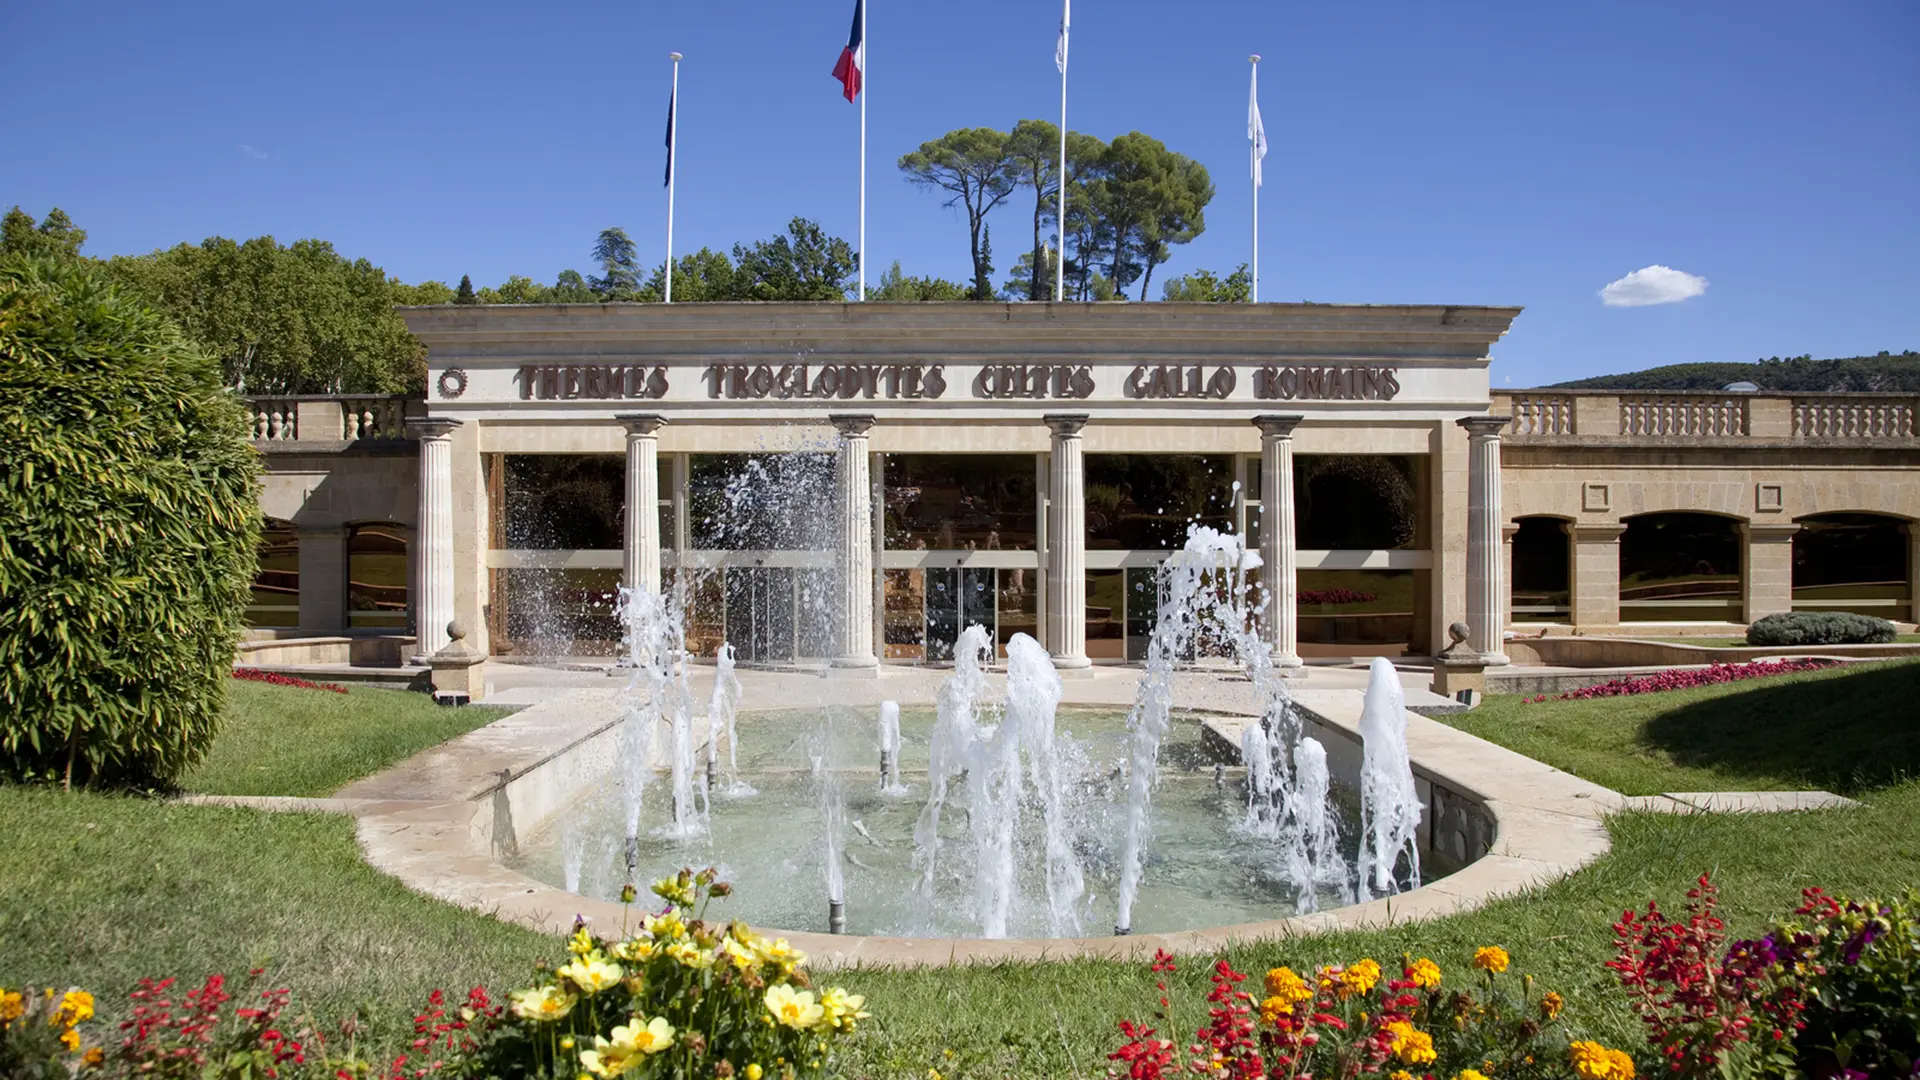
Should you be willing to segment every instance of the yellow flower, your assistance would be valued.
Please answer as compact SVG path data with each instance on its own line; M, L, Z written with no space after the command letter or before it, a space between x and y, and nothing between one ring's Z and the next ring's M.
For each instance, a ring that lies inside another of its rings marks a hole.
M89 1019L95 1015L94 1000L91 994L83 990L70 990L63 995L57 1013L58 1021L70 1027Z
M838 1031L849 1034L853 1031L858 1020L869 1018L870 1014L864 1010L864 995L847 994L841 987L833 987L824 992L820 1000L826 1025Z
M1598 1042L1583 1040L1574 1042L1569 1046L1570 1061L1575 1073L1584 1080L1634 1080L1635 1068L1630 1057L1622 1051L1608 1049Z
M71 1028L67 1028L59 1037L61 1043L70 1051L78 1051L81 1039L79 1033Z
M1556 992L1548 992L1542 999L1540 1005L1543 1016L1549 1020L1556 1019L1564 1009L1564 999Z
M1271 969L1265 974L1264 985L1267 994L1271 997L1278 997L1293 1003L1307 1000L1312 997L1312 992L1303 979L1289 968L1283 966Z
M749 1063L744 1071L745 1080L762 1080L764 1073L762 1066L757 1063Z
M1442 972L1438 965L1428 958L1423 957L1413 962L1408 969L1408 977L1419 989L1430 990L1438 988L1442 981Z
M762 941L757 944L758 951L766 962L777 964L784 968L791 968L805 962L806 958L804 953L792 947L783 937L770 943Z
M1473 1069L1464 1069L1456 1075L1455 1080L1490 1080L1485 1074Z
M1508 968L1510 961L1509 955L1504 949L1497 946L1477 948L1473 960L1473 967L1496 974L1504 972Z
M651 958L656 950L656 944L651 938L637 937L627 941L618 943L611 947L611 953L617 959L629 962L643 962Z
M1435 1061L1437 1056L1431 1035L1413 1028L1409 1023L1398 1021L1387 1025L1386 1030L1393 1036L1390 1049L1403 1063L1416 1065L1429 1064Z
M702 970L712 967L715 961L715 956L710 950L704 949L690 942L680 941L668 946L666 950L667 954L683 967L695 970Z
M686 926L677 913L671 912L658 916L646 916L643 925L646 933L656 941L672 941L684 936L686 932Z
M100 1067L104 1061L104 1051L97 1046L88 1049L82 1056L82 1063L85 1067L94 1068Z
M596 945L583 926L578 928L568 941L568 947L570 952L577 956L586 956L595 951Z
M1389 1074L1389 1080L1415 1080L1411 1073L1404 1070L1397 1070Z
M764 1000L765 1006L774 1019L782 1025L797 1030L813 1029L823 1021L825 1009L815 1001L811 991L796 991L788 985L778 985L767 989Z
M625 974L619 965L597 954L578 957L555 971L558 977L571 983L586 994L595 994L619 985Z
M761 962L758 954L751 948L741 943L733 937L729 936L721 942L721 953L738 969L744 971L758 966Z
M604 1080L622 1075L640 1063L642 1056L634 1046L596 1036L594 1048L579 1052L580 1062L587 1072ZM622 1029L616 1029L616 1034Z
M515 1015L523 1019L539 1021L554 1021L565 1017L572 1009L577 999L570 989L556 985L552 985L513 992L510 996L511 1008Z
M0 1025L23 1016L25 1011L24 999L20 992L12 991L0 991Z
M614 1041L623 1043L644 1054L657 1054L669 1048L675 1042L675 1030L665 1017L654 1017L643 1026L636 1021L633 1025L616 1027L613 1032Z
M1344 969L1339 976L1342 986L1341 997L1351 994L1365 994L1371 991L1381 978L1382 970L1377 962L1369 958L1360 960Z

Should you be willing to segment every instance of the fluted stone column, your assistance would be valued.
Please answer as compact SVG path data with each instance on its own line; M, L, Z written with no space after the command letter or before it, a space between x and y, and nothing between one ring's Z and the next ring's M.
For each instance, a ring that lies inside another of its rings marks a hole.
M419 505L417 527L418 590L417 659L422 661L450 643L447 627L454 617L453 497L451 431L462 422L444 418L426 417L407 420L408 433L420 439Z
M874 645L873 505L870 472L868 433L876 421L872 415L835 414L829 417L839 434L837 470L840 508L839 542L841 567L840 648L833 667L854 670L878 670L878 661Z
M659 527L658 432L666 421L657 414L620 414L615 416L626 428L625 527L623 541L623 585L656 594L661 590L661 539Z
M1500 431L1512 418L1505 416L1470 416L1457 422L1469 432L1468 479L1468 538L1466 568L1466 621L1470 629L1469 646L1491 666L1508 663L1504 650L1505 609L1501 493Z
M1261 509L1263 516L1260 553L1268 599L1265 630L1275 666L1284 670L1303 668L1297 645L1297 577L1296 532L1293 483L1293 429L1305 418L1300 414L1257 415L1252 421L1262 433L1261 486Z
M1054 414L1043 417L1052 433L1049 479L1050 501L1047 568L1047 647L1057 668L1073 669L1090 667L1085 647L1086 571L1085 559L1086 525L1082 430L1090 416L1086 414Z

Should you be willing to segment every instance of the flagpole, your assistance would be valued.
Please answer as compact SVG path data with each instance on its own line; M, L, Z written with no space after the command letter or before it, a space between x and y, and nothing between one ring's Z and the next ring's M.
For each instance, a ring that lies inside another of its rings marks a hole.
M1259 267L1259 193L1260 185L1258 181L1260 165L1258 143L1250 132L1250 178L1252 190L1252 253L1250 295L1251 302L1258 303ZM1257 80L1258 64L1262 58L1258 53L1248 57L1252 68L1251 97L1257 104Z
M1058 203L1058 225L1059 247L1056 259L1056 280L1053 298L1056 303L1064 301L1064 258L1066 223L1065 208L1067 189L1067 68L1070 21L1070 0L1063 0L1063 15L1061 29L1061 112L1059 150Z
M867 134L868 65L870 50L868 46L866 6L862 3L860 9L860 91L859 95L860 115L860 200L859 215L858 300L865 301L865 271L867 256L866 225L866 180Z
M666 252L664 298L665 303L672 303L673 237L674 198L677 164L675 153L677 138L677 88L678 66L683 57L680 52L671 52L672 70L668 148Z

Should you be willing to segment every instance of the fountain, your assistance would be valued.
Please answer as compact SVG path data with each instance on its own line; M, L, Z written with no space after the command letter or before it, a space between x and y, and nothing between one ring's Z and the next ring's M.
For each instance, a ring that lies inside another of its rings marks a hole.
M988 628L970 624L957 635L953 668L927 710L884 700L871 712L835 703L829 688L817 707L743 714L733 646L718 649L699 742L683 623L691 574L663 596L622 589L619 608L632 675L618 739L619 783L567 820L554 872L571 888L662 875L686 863L714 863L762 907L736 913L761 925L817 929L823 905L829 931L929 937L1078 937L1111 915L1114 932L1152 931L1245 922L1385 895L1419 883L1418 818L1398 681L1390 664L1376 660L1366 698L1358 822L1344 818L1322 742L1307 737L1259 628L1266 598L1248 576L1261 564L1236 535L1193 525L1185 545L1159 569L1156 618L1133 704L1124 712L1063 705L1062 679L1041 644L1023 633L1006 640L1004 690L989 671L995 644ZM1251 686L1254 707L1239 739L1245 791L1226 786L1223 758L1210 757L1197 719L1176 709L1180 672L1223 657ZM623 839L626 875L611 872L593 853L617 851Z

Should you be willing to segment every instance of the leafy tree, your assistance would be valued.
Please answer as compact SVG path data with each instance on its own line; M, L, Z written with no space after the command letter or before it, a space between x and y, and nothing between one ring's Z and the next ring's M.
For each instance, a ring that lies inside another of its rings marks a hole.
M956 129L900 158L898 164L910 183L951 193L944 206L962 205L967 215L970 241L970 257L977 294L983 282L991 282L991 271L983 259L982 239L987 214L1013 191L1017 180L1008 150L1008 135L993 128Z
M1224 279L1219 278L1210 271L1203 268L1185 276L1174 278L1163 283L1163 299L1169 301L1246 303L1251 299L1251 278L1247 264L1243 263Z
M1140 299L1146 299L1154 268L1170 259L1170 245L1188 243L1205 230L1204 209L1214 196L1214 188L1204 165L1168 150L1166 161L1167 171L1164 182L1157 191L1156 205L1143 227L1140 248L1146 258Z
M1036 272L1033 253L1023 252L1002 287L1002 295L1008 299L1019 300L1046 299L1052 295L1056 257L1053 247L1043 247L1040 252L1041 260ZM1033 292L1038 281L1038 293Z
M452 302L457 305L474 305L479 302L477 298L469 275L463 275Z
M587 280L576 270L568 269L560 272L551 293L551 303L590 303L600 299Z
M623 228L611 227L601 231L593 249L593 258L601 266L601 276L588 278L590 288L604 300L616 300L631 299L638 286L637 248Z
M259 466L243 408L222 385L220 368L160 312L116 284L101 264L80 260L0 255L0 469L0 712L0 775L20 779L63 777L67 782L152 784L175 776L204 756L217 728L256 562Z
M856 267L855 254L846 240L827 236L816 222L796 217L790 222L787 233L751 245L736 244L733 253L735 266L733 292L736 299L766 301L845 301L848 282Z
M508 281L497 287L482 287L477 294L478 302L484 304L532 304L549 303L552 290L535 282L531 278L519 275L510 275Z
M188 336L219 362L229 386L244 393L391 393L421 390L424 385L424 351L393 308L400 292L381 270L365 260L346 261L326 241L302 240L284 247L265 235L241 243L218 237L137 257L116 257L107 263L112 274L175 319Z
M1062 230L1063 240L1068 246L1065 269L1068 295L1079 300L1095 299L1091 289L1096 268L1112 240L1112 229L1101 213L1097 198L1106 182L1108 144L1094 136L1068 132L1068 179L1067 222Z
M969 299L969 290L960 284L940 278L904 276L900 262L896 260L881 277L877 288L869 291L869 300L899 302L960 301Z
M993 271L990 235L990 225L983 229L980 257L976 266L976 275L969 298L978 301L990 301L996 299L991 277Z
M697 252L681 256L674 265L673 294L674 302L709 302L745 299L739 292L740 287L734 267L725 254L703 247ZM664 299L665 263L654 269L638 298L647 301L660 301Z
M1018 184L1034 191L1033 248L1023 262L1028 270L1028 283L1016 293L1023 299L1043 300L1051 298L1053 283L1051 261L1045 256L1045 224L1058 218L1057 199L1059 184L1059 127L1044 120L1022 120L1011 130L1006 145L1007 157Z
M431 280L414 285L408 285L391 278L390 284L393 294L393 302L398 305L409 306L429 306L453 303L456 291L443 282Z
M78 258L87 233L76 227L67 214L58 207L53 208L37 226L31 216L16 205L0 218L0 254L35 255L53 258Z

